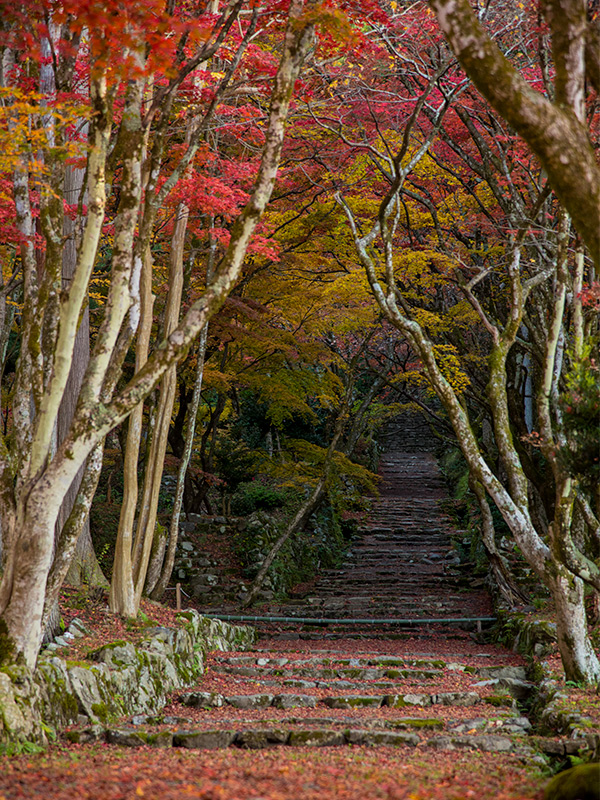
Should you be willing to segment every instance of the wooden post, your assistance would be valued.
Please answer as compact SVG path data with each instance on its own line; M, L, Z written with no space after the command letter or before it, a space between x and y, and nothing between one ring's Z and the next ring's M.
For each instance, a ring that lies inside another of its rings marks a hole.
M181 583L176 583L176 610L179 611L181 610Z

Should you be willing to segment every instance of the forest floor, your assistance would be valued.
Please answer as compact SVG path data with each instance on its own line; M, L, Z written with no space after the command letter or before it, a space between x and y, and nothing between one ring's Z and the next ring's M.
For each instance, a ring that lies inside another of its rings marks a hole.
M460 745L450 751L430 744L436 738L457 734L484 741L503 736L502 726L521 713L515 706L508 708L485 702L495 690L486 686L474 687L482 678L475 673L491 666L524 667L526 659L499 645L479 642L465 631L429 631L401 638L305 638L274 626L261 637L253 653L212 653L207 657L207 672L190 691L215 693L229 699L219 708L193 707L180 692L172 695L160 718L146 720L144 730L245 731L285 730L333 735L349 730L399 738L392 744L363 744L356 734L356 743L341 745L270 746L255 750L253 745L211 749L128 747L105 743L72 744L62 737L43 753L26 753L0 758L0 800L51 798L55 800L186 800L363 800L371 798L399 800L541 800L551 769L533 762L520 743L532 737L505 733L514 744L512 751L488 752ZM138 640L148 625L172 625L175 620L173 609L144 600L142 622L128 625L108 612L105 595L96 592L83 603L80 591L66 587L61 603L64 622L77 615L91 631L68 656L77 659L101 644L119 639ZM431 705L332 708L326 705L328 697L376 696L389 692L401 696L405 693L479 693L476 705ZM260 697L298 691L313 706L288 708L228 705L232 697ZM600 720L600 697L592 692L560 683L574 708ZM402 663L409 669L393 679L393 687L384 688L379 675L356 671ZM410 674L418 659L422 670L441 660L449 667L438 674ZM132 729L130 718L111 722L113 730ZM351 668L356 687L341 672L333 677L332 669ZM558 657L553 653L547 660L560 673ZM403 744L402 736L415 739Z
M552 771L568 767L578 759L567 754L567 736L540 736L528 701L516 701L507 688L514 678L534 695L526 658L458 626L429 624L403 631L388 627L359 629L294 625L263 625L253 652L207 654L205 674L187 692L173 692L161 714L109 720L97 742L75 744L62 735L43 752L28 752L0 757L0 800L138 800L379 800L541 800ZM393 608L396 615L454 616L465 608L472 615L489 615L489 600L480 589L459 590L443 576L452 574L429 564L446 552L445 526L422 496L402 499L398 474L390 496L384 498L362 545L355 543L347 567L324 576L308 589L319 614L336 603L336 615L358 616L380 599L380 609ZM176 625L174 608L143 600L138 620L129 623L109 612L105 590L63 588L60 613L66 626L77 616L90 632L69 647L68 659L84 661L92 650L116 640L140 641L149 627ZM565 683L556 649L543 657L567 709L587 717L587 724L600 731L600 697L597 692ZM426 459L420 459L420 494L431 493L433 503L442 490ZM311 604L307 601L264 610L305 615ZM388 568L393 558L394 586L378 561L382 551ZM162 737L160 749L148 746L140 733ZM401 529L404 552L396 549L393 532ZM359 587L369 573L369 592ZM426 551L416 537L427 534ZM549 760L541 753L564 753ZM421 564L415 554L426 552Z

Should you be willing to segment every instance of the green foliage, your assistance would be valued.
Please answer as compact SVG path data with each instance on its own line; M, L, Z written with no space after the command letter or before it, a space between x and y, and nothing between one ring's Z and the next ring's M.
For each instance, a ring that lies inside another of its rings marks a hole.
M15 756L27 754L35 754L44 752L45 748L37 743L29 741L25 741L21 742L16 742L0 743L0 756Z
M568 444L559 451L559 457L572 474L576 475L583 484L590 487L596 485L600 477L600 367L593 355L598 342L590 343L586 346L582 358L575 360L565 377L566 389L560 397L560 404L563 414L563 422Z
M219 476L226 482L229 492L233 492L240 483L251 481L256 473L259 459L259 454L252 450L242 441L237 441L227 435L221 435L218 441L215 454L215 462Z
M239 484L231 500L231 510L233 514L242 516L250 514L255 511L260 510L269 510L281 507L285 505L287 499L287 495L285 491L265 483L259 480L250 481Z

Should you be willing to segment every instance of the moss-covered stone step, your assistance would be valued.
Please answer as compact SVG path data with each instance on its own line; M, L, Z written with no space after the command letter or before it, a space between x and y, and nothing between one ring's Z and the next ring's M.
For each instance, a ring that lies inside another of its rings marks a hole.
M370 667L387 668L413 668L437 670L442 670L446 668L454 670L467 670L485 677L517 677L525 679L524 668L517 667L487 666L482 668L470 667L454 663L449 664L439 659L412 658L384 655L373 657L344 657L341 653L339 656L304 658L270 657L253 655L218 657L214 661L230 666L243 667L250 667L257 666L263 668L279 669L285 666L289 669L326 667L334 669L349 668L357 668L361 669ZM495 670L508 670L523 670L523 674L510 674L506 673L498 674L491 674Z
M254 694L225 696L216 693L190 692L179 695L180 702L190 707L203 708L218 708L227 705L241 709L275 707L279 708L314 707L319 703L335 709L341 709L365 707L377 708L383 706L398 708L409 706L423 706L438 705L464 707L472 706L482 702L482 698L475 692L458 692L389 694L385 695L335 695L319 699L310 695L284 694Z
M462 735L450 732L446 734L434 736L428 735L428 727L424 725L417 730L383 730L370 727L341 729L329 727L318 727L292 728L285 726L259 724L251 727L235 728L216 728L208 730L184 729L174 731L145 732L128 728L106 728L98 738L120 747L180 747L190 749L220 749L232 746L251 749L258 749L276 746L305 747L324 747L350 745L411 747L422 746L443 750L475 750L500 753L529 753L533 752L525 740L496 733ZM82 730L80 739L71 736L72 741L90 741Z
M380 680L385 678L396 679L432 680L443 675L443 670L404 669L394 668L383 669L342 667L334 669L328 668L315 668L303 667L290 669L284 668L271 668L223 665L216 667L214 671L243 677L254 678L273 676L289 677L296 676L316 680L339 679L358 679L364 681Z
M328 697L323 699L323 703L330 708L335 709L364 708L364 707L373 708L380 708L384 701L384 697L380 696L358 695L352 695L340 697Z

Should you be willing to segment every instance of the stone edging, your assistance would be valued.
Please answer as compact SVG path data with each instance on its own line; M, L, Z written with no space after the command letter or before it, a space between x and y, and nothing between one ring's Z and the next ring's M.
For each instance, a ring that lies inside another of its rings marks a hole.
M552 677L548 664L542 660L556 642L556 624L546 620L530 619L525 615L502 610L501 624L516 631L512 649L530 658L537 678L536 682L537 688L534 716L534 723L543 735L568 737L566 741L555 742L555 748L551 753L546 742L545 751L548 756L561 757L586 752L586 759L597 761L600 757L600 735L591 719L575 711L566 709L563 704L569 699L560 689L559 684Z
M29 741L43 745L67 724L105 722L115 716L159 711L165 705L167 693L191 685L204 671L204 655L209 650L245 650L256 642L256 630L205 618L193 610L187 610L178 615L182 627L174 628L148 628L148 637L135 647L131 642L114 642L91 653L92 662L77 662L65 660L55 655L52 649L41 654L35 673L23 665L10 665L0 669L0 745Z

